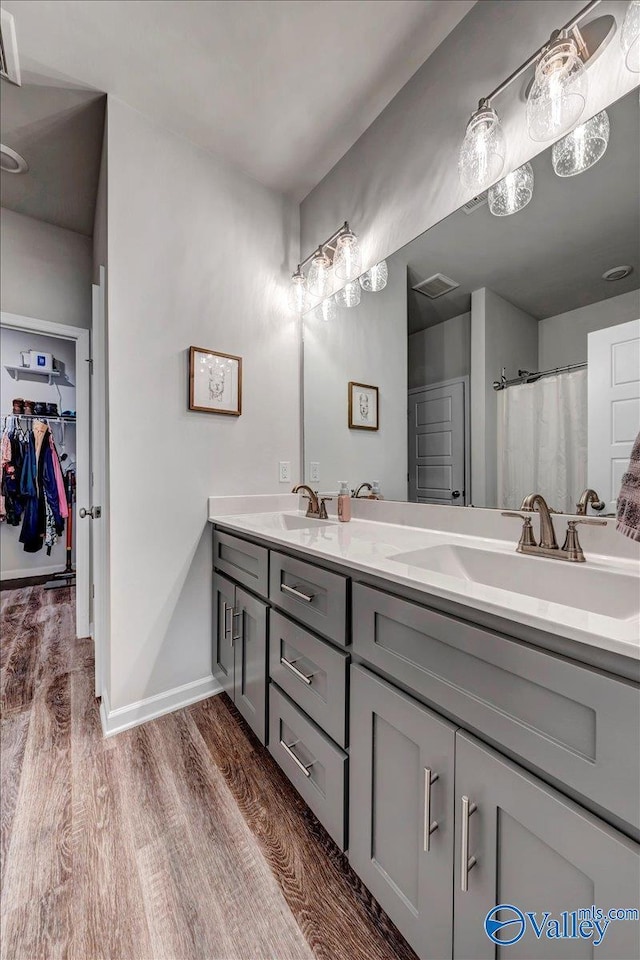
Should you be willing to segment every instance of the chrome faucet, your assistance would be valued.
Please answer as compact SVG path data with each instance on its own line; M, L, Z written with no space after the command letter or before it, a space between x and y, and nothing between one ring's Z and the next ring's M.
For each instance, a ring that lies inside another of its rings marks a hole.
M604 501L602 501L595 490L588 488L583 491L576 506L576 514L580 516L586 515L588 506L591 505L593 510L599 512L604 509L605 505Z
M607 525L607 520L584 518L568 521L566 534L562 549L558 547L550 510L542 494L531 494L523 499L521 510L531 512L537 510L540 516L540 544L535 541L531 517L521 512L503 511L502 516L516 517L523 520L521 535L516 550L520 553L576 562L584 562L586 558L580 544L576 528L576 524Z
M332 499L331 497L319 497L318 493L306 484L297 484L291 492L295 494L305 490L307 492L303 494L309 501L306 513L306 517L324 520L328 519L326 505L326 501Z
M373 488L371 483L367 482L363 482L358 486L356 490L354 490L353 495L354 499L359 498L361 490L366 489L371 492Z

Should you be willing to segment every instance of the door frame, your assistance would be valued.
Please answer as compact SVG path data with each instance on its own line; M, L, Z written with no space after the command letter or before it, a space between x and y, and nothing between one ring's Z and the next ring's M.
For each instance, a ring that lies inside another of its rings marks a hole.
M90 330L2 311L0 315L0 326L10 329L75 341L76 382L76 513L74 517L76 540L75 544L76 562L76 637L81 638L91 636L90 601L91 578L90 573L90 525L77 523L77 504L90 504Z
M460 506L468 506L471 502L471 455L470 432L470 379L469 374L408 389L408 396L428 390L451 386L458 383L463 383L463 411L464 433L464 457L465 461L464 468L464 501ZM407 410L407 419L409 415L409 404ZM407 421L407 431L409 426Z

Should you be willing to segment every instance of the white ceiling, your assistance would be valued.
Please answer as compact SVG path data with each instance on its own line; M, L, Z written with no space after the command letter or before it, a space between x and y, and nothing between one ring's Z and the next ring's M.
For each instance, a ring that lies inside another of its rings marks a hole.
M73 80L118 97L166 127L231 161L260 182L300 200L325 176L473 5L472 0L196 0L6 0L1 5L14 15L22 71Z

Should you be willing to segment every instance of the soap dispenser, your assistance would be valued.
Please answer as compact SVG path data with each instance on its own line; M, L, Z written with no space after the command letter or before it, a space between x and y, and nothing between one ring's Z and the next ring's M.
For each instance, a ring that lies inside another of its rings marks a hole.
M351 502L350 493L347 481L339 481L340 487L337 502L337 508L338 518L340 522L348 522L351 518Z

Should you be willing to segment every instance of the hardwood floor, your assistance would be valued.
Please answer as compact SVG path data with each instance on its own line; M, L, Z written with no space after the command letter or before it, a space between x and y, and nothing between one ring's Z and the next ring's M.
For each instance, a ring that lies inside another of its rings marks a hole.
M74 639L72 590L30 586L1 594L2 646L0 695L2 720L0 851L3 886L0 943L1 960L277 960L415 960L415 956L350 869L347 862L225 697L215 697L107 740L102 739L97 701L93 697L92 641Z

